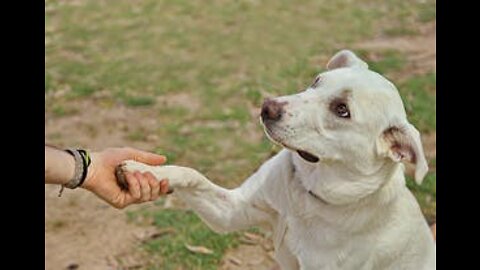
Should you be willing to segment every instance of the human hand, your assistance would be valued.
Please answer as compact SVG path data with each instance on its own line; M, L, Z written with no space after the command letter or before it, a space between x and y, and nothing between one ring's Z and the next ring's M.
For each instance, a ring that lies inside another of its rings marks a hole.
M114 207L120 209L134 203L138 203L156 200L161 194L166 194L168 190L168 181L165 179L158 181L151 173L129 172L125 173L125 177L129 186L128 190L122 190L117 183L115 172L115 167L125 160L134 160L151 165L162 165L167 159L163 156L127 147L124 148L109 148L100 152L94 152L90 154L92 162L88 170L88 174L82 187L92 192L105 201Z

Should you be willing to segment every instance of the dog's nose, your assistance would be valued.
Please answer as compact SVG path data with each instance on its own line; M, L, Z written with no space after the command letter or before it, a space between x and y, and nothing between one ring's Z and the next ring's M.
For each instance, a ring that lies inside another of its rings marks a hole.
M284 111L283 112L283 107L285 104L284 102L280 103L271 99L266 99L263 104L262 106L261 115L263 121L269 120L272 121L276 121L280 120Z

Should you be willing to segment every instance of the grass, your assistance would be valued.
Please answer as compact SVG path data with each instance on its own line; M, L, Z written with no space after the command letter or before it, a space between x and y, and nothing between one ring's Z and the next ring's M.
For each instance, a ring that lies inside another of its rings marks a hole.
M45 90L46 94L51 88L52 90L52 80L51 76L50 76L47 74L45 74Z
M413 76L408 79L399 85L399 90L403 98L408 117L413 124L418 128L420 132L428 132L436 129L436 97L435 93L436 85L436 75L433 73L429 73L424 75Z
M135 107L144 106L149 106L154 104L155 103L155 99L151 97L145 96L133 97L135 96L128 96L124 98L124 101L127 106Z
M154 215L155 225L159 228L174 228L178 233L167 235L157 240L149 241L146 245L147 250L152 251L156 251L168 264L159 265L166 269L177 269L178 265L191 269L197 268L208 269L215 269L222 257L224 251L228 248L235 247L237 244L233 235L222 235L212 232L192 211L170 210L166 209ZM185 246L185 244L196 246L203 246L213 251L213 254L200 254L189 251Z
M399 71L403 69L407 63L406 56L402 53L398 51L394 50L388 50L378 51L372 52L364 50L360 50L358 53L360 57L364 59L368 64L370 69L381 74L388 74L392 72Z
M331 55L343 48L355 49L354 44L382 35L399 37L417 35L419 25L435 20L435 1L428 0L423 3L414 0L320 1L307 0L287 1L188 1L143 0L139 1L57 1L47 0L45 24L48 41L45 47L45 89L46 115L68 117L83 112L73 109L76 100L88 100L92 105L105 104L112 106L125 106L130 110L148 109L148 118L155 119L159 142L151 146L152 151L167 155L168 163L194 167L223 187L236 187L264 161L279 149L266 139L258 120L259 108L264 97L294 93L310 85L316 74L325 69L325 65ZM159 228L170 226L167 221L181 227L176 234L166 236L146 245L152 256L162 261L175 261L175 269L215 269L222 252L236 242L236 235L220 236L206 230L198 219L190 212L168 210L151 216ZM433 70L426 75L409 75L401 81L395 82L405 102L409 119L423 132L436 132L435 104L435 74ZM370 50L357 52L366 59L372 69L389 77L400 72L407 72L410 66L407 55L393 50L382 51ZM410 184L428 217L435 213L435 172L419 188ZM200 238L202 244L216 250L216 255L212 257L188 254L181 241L191 241L194 246ZM126 145L146 140L142 132L133 125L123 136ZM67 145L76 139L46 132L49 142ZM179 96L187 97L172 103L160 102ZM96 137L94 127L84 132ZM165 265L152 265L151 269L164 269ZM101 99L95 94L101 90Z
M429 4L423 4L419 10L418 19L420 22L424 22L423 23L432 21L436 19L436 6L434 3L433 5Z
M151 269L163 269L167 270L172 269L216 269L221 260L225 250L238 246L238 237L239 233L223 234L218 234L211 231L191 210L180 210L164 209L160 211L147 211L130 213L129 217L134 220L139 215L152 220L153 223L157 228L160 233L160 236L150 239L144 243L143 247L156 257L152 259ZM214 252L211 254L195 253L187 249L186 245L195 246L202 246Z
M413 36L418 34L418 31L414 29L408 28L410 27L398 26L394 26L392 27L387 29L383 32L388 36L392 37L407 36Z
M417 185L411 177L407 177L406 182L407 182L407 186L412 192L421 206L422 211L429 222L436 220L436 172L429 172L424 179L421 185Z
M71 115L73 115L77 113L77 110L74 108L67 108L61 105L55 105L54 107L53 105L52 111L53 115L58 116L56 117L61 117Z
M127 140L136 141L144 141L146 140L146 136L144 131L142 130L137 130L130 132L127 137L129 139Z
M81 97L88 96L94 93L95 92L95 88L92 86L84 84L77 84L72 87L72 92L75 98L76 97Z
M143 248L152 254L154 257L150 259L149 269L163 269L167 270L174 269L217 269L217 266L223 257L223 253L228 249L237 247L240 243L239 239L242 232L237 232L225 234L218 234L209 229L192 210L168 209L156 210L152 208L145 208L140 210L126 212L130 221L141 220L147 221L157 227L156 235L144 241ZM212 254L204 254L190 251L185 245L204 247L212 251ZM263 233L257 228L252 228L246 231L261 235ZM156 207L164 204L164 199L162 198L155 202Z

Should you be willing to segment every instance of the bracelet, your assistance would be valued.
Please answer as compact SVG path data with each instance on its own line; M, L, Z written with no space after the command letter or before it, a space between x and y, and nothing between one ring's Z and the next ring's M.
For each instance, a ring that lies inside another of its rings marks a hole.
M66 149L65 151L74 157L75 161L75 169L73 178L66 183L62 185L59 193L58 197L61 197L64 187L71 188L69 189L74 189L82 185L86 178L88 172L88 168L91 163L91 159L87 151L83 149Z

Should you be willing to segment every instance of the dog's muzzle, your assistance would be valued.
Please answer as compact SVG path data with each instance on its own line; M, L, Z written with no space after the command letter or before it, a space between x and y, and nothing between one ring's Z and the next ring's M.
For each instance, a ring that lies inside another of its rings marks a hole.
M261 114L261 118L264 125L266 129L267 134L275 141L281 144L285 147L295 151L305 160L312 163L315 163L319 161L318 157L305 151L289 147L283 143L279 141L273 133L272 134L271 126L275 123L281 120L285 112L284 106L288 103L286 102L279 102L272 99L266 99L262 105Z

